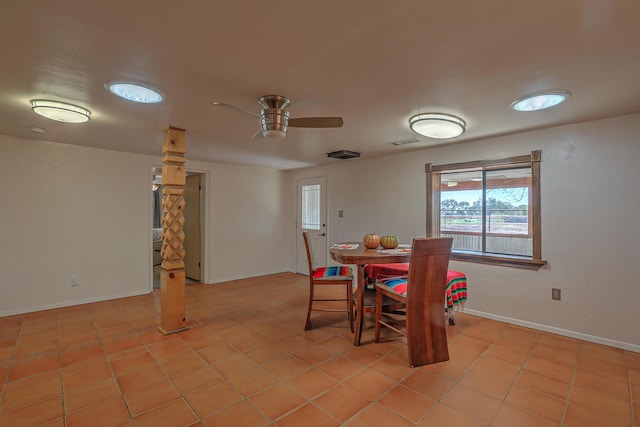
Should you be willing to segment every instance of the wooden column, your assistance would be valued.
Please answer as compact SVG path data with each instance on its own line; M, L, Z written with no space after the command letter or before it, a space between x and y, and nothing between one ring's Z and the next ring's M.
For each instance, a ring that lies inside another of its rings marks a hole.
M166 130L162 149L163 155L162 186L163 198L162 202L163 212L162 220L163 232L161 275L161 325L157 328L165 335L182 331L187 329L185 325L185 271L183 259L185 253L183 245L185 235L183 230L184 220L183 214L185 203L183 195L186 179L185 159L186 147L185 130L171 127Z

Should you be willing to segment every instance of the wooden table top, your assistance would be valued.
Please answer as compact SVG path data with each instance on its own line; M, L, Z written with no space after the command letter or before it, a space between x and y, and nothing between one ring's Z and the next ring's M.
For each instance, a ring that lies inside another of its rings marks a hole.
M343 264L354 264L358 265L371 264L377 264L398 263L409 262L411 254L410 252L400 253L401 254L380 252L376 249L367 249L362 243L354 242L360 245L355 249L346 249L330 248L329 251L333 260ZM343 244L355 243L353 242L349 242Z

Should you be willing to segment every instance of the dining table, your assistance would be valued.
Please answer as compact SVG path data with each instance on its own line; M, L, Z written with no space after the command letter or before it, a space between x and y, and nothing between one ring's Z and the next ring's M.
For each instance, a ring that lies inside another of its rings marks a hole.
M330 255L333 260L342 264L357 265L357 276L355 326L354 345L359 347L361 340L363 325L363 312L375 312L375 297L370 301L365 301L366 286L365 273L365 266L368 264L380 264L403 263L409 262L411 250L406 244L394 249L370 249L365 247L363 243L359 242L347 242L345 243L338 243L331 245L329 249Z

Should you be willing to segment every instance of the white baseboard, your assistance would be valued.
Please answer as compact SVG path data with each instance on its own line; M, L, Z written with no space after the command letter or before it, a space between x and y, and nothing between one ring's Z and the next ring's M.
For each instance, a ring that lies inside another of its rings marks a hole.
M24 307L16 310L10 310L0 311L0 317L16 315L41 311L54 309L74 306L84 304L107 301L110 300L148 294L152 292L148 290L138 290L136 291L128 292L105 296L94 297L90 298L67 301L39 306Z
M464 313L512 324L542 331L595 343L613 347L640 353L640 345L623 342L586 334L545 325L502 316L470 309L465 309Z

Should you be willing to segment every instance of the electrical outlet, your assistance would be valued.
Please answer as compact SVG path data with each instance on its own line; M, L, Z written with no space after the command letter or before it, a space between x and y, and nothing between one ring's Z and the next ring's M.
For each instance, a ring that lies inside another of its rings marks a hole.
M338 216L339 218L343 218L344 214L343 210L339 210L338 212Z
M557 288L552 288L552 299L555 300L561 300L561 289Z
M78 275L75 274L71 276L71 285L72 287L79 286L80 284L80 280Z

